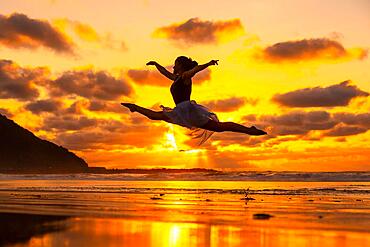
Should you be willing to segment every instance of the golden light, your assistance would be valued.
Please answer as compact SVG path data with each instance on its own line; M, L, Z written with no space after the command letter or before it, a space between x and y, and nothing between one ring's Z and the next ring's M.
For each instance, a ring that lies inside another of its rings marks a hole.
M169 245L172 246L176 246L179 238L180 236L180 227L178 225L174 224L173 227L172 225L169 231Z
M177 150L177 146L175 138L173 134L174 133L168 132L166 133L165 134L166 141L164 145L166 147L167 147L172 150Z

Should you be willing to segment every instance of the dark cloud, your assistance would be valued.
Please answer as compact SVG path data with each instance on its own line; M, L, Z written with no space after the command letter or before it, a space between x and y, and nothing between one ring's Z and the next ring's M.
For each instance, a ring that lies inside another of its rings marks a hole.
M357 114L341 112L331 114L325 111L312 111L308 112L300 111L291 112L279 115L262 115L258 116L254 115L248 115L242 118L249 123L245 125L255 125L267 131L271 139L280 136L291 135L295 135L306 140L320 140L320 137L310 138L307 134L311 131L320 131L322 137L343 136L360 134L365 132L370 129L370 113L361 113Z
M45 130L49 131L58 130L79 130L97 125L98 121L97 119L87 118L89 117L83 116L69 115L59 116L55 115L53 116L47 117L43 119L43 124L42 129Z
M351 126L339 125L324 133L324 136L329 136L333 137L342 136L347 136L354 135L366 132L369 129L357 126Z
M163 27L158 28L154 33L154 37L164 38L185 44L215 44L219 43L221 36L225 36L243 32L243 27L239 19L228 20L224 21L203 21L198 18L192 18L182 23L178 23Z
M83 113L83 109L86 109L88 105L88 101L86 100L75 100L71 105L66 108L63 109L62 114L71 114L82 115Z
M35 102L28 103L25 107L28 110L35 114L39 114L43 112L57 112L60 108L62 105L62 103L60 101L51 99L47 99L45 100L39 100Z
M310 111L312 112L307 112L305 118L306 116L307 121L312 122L316 122L320 124L321 123L329 121L331 116L330 115L328 112L324 111Z
M272 100L277 103L284 106L293 107L324 107L345 106L349 104L350 100L356 97L366 97L370 94L361 90L355 85L351 85L351 81L344 81L344 82L327 87L323 87L307 88L294 91L283 94L277 94L273 96Z
M111 112L120 113L124 113L126 110L126 108L122 107L119 102L108 102L100 100L94 100L89 102L88 110L92 111Z
M262 58L266 60L271 62L290 61L305 60L320 59L334 59L344 58L350 56L354 56L358 59L364 59L367 55L367 51L363 49L359 50L358 54L354 55L350 55L348 51L339 42L325 38L319 38L317 39L306 39L295 41L290 41L277 43L264 49L262 54Z
M43 69L27 69L21 67L9 60L0 60L0 98L7 99L12 98L22 100L30 100L39 97L39 92L34 83L43 73Z
M235 111L242 107L246 104L248 103L255 104L259 100L254 100L248 99L241 97L230 97L232 98L217 100L205 101L200 104L207 106L211 111L220 112L230 112Z
M88 107L88 101L77 101L68 107L62 108L58 113L54 112L50 115L44 115L42 124L37 130L47 131L54 136L53 141L65 147L76 150L97 149L111 150L116 148L125 149L130 146L141 147L147 147L154 144L158 144L160 138L164 138L164 133L169 129L161 125L153 125L153 121L139 121L133 122L129 117L142 117L137 114L131 114L135 116L122 116L123 120L119 120L95 117L86 116L83 111L70 109L76 109Z
M133 80L136 84L140 85L144 85L161 86L168 87L171 83L171 81L156 71L145 70L135 69L131 69L129 70L128 70L127 74L131 80Z
M131 80L133 80L136 84L141 85L161 86L166 87L170 86L172 82L167 78L160 74L158 71L150 70L130 69L127 74ZM193 78L193 83L196 84L200 84L211 79L211 70L207 68L207 69L204 70L196 74ZM170 70L170 66L167 66L167 69Z
M77 100L73 101L70 105L63 104L62 102L62 98L57 98L53 99L49 98L49 99L38 100L34 102L31 102L25 105L25 109L30 111L35 114L50 113L49 115L52 114L57 117L62 116L76 117L83 116L84 114L84 110L88 108L89 104L89 100Z
M49 22L42 20L32 19L23 14L15 13L9 16L0 15L0 28L1 32L0 39L0 44L12 48L30 48L32 49L40 47L46 47L52 49L53 51L62 53L73 54L73 45L66 36L55 28L51 26Z
M285 114L279 115L262 115L260 116L248 115L242 119L246 120L251 125L255 125L263 129L266 129L270 136L292 135L304 135L313 130L327 130L332 128L337 125L339 121L334 120L331 115L327 112L323 111L314 111L308 112L298 111L294 111Z
M84 97L89 99L108 100L116 100L123 96L129 96L133 91L132 86L125 81L121 79L117 79L107 73L103 71L94 72L90 70L84 70L82 71L72 71L66 72L49 85L51 94L55 96L72 95L76 95Z
M357 114L351 113L347 113L341 112L343 113L335 113L333 117L336 121L339 121L344 123L348 125L355 125L360 126L364 128L370 128L370 113L361 113Z
M259 117L259 121L260 120L274 124L285 126L303 126L304 124L311 123L317 123L322 124L322 123L330 121L330 115L328 112L324 111L314 111L308 112L298 111L294 111L281 115L263 115Z

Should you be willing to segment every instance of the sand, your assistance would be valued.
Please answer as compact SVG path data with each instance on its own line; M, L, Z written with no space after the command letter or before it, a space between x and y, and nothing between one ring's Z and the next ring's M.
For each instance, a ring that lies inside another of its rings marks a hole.
M21 246L201 246L370 246L370 182L268 182L178 181L121 181L57 179L39 180L21 179L15 180L0 180L0 206L1 232L0 245ZM248 187L249 192L246 201L245 191Z

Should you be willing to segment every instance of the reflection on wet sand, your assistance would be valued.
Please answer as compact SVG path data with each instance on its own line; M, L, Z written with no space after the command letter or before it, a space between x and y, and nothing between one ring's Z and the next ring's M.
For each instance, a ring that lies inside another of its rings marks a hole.
M301 183L205 182L154 182L146 183L131 181L53 181L35 181L6 181L0 184L0 212L14 212L0 214L1 237L0 246L6 244L12 246L132 246L136 247L145 246L283 246L370 246L370 184L364 182L358 183ZM63 216L37 216L39 215L65 215ZM251 186L250 190L242 190Z
M370 242L364 233L349 232L343 231L320 231L311 229L298 229L269 227L267 223L249 226L244 225L240 226L232 226L228 225L166 222L159 222L144 220L135 220L115 218L101 218L76 217L68 219L68 228L60 228L55 231L44 231L42 236L36 234L27 242L15 244L14 246L133 246L137 247L146 246L248 246L317 246L321 245L326 246L369 246ZM46 226L38 227L40 230Z

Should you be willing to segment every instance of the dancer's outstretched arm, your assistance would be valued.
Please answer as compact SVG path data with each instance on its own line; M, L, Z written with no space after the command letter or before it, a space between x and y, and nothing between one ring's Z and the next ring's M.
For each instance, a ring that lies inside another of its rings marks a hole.
M147 65L152 65L156 66L157 70L163 75L170 79L171 80L175 80L175 75L167 70L162 66L156 62L155 61L151 61L146 64Z
M197 73L203 70L212 65L218 65L218 61L220 60L212 60L206 64L198 65L192 69L183 73L182 75L183 79L190 78L191 78Z

